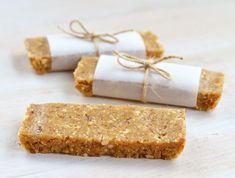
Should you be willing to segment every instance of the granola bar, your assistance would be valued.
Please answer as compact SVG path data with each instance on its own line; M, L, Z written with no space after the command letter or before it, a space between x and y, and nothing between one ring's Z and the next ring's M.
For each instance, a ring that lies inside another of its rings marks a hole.
M38 37L36 38L27 38L25 41L25 45L27 52L28 57L33 68L38 74L42 74L47 73L52 71L52 57L50 52L50 48L46 37ZM146 55L149 57L160 57L163 53L164 51L162 46L158 41L158 39L156 35L151 32L140 32L140 34L143 39L146 49ZM76 67L75 65L74 68Z
M223 73L215 72L204 69L202 69L200 80L200 83L198 92L196 109L199 110L208 111L214 109L217 105L221 97L223 89L224 77ZM96 57L83 57L77 66L77 67L74 72L75 84L76 88L82 93L86 96L91 96L93 95L92 90L92 86L94 74L98 60L98 58Z
M107 155L115 157L149 158L154 159L172 159L177 157L183 150L185 142L185 109L154 108L131 105L111 105L101 104L97 105L83 104L85 105L75 104L49 103L51 104L31 104L28 108L18 133L21 144L29 153L60 153L85 156L98 156Z

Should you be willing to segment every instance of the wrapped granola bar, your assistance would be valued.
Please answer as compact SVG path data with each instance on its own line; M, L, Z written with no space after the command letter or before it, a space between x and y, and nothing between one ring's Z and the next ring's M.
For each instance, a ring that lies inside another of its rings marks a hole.
M224 76L222 73L210 71L199 67L188 66L164 62L153 65L158 69L167 71L170 75L172 79L166 79L160 75L150 71L148 75L148 82L146 91L146 101L148 102L165 104L188 107L206 111L214 109L218 103L221 96L223 88ZM99 58L95 57L86 57L82 58L75 71L74 74L76 88L86 96L91 96L93 95L134 100L142 100L145 76L144 72L139 70L133 70L127 69L120 65L117 60L117 56L102 55Z
M45 37L28 38L25 40L25 44L27 52L28 57L34 70L39 74L55 71L59 71L74 70L78 62L82 56L98 56L101 54L111 54L113 50L117 50L139 56L140 57L153 57L151 56L160 57L163 53L163 48L159 42L157 36L151 32L137 32L133 30L126 30L115 33L109 34L98 34L89 32L80 21L76 20L71 22L69 32L62 30L65 33L43 36ZM78 31L76 25L79 25L83 31Z

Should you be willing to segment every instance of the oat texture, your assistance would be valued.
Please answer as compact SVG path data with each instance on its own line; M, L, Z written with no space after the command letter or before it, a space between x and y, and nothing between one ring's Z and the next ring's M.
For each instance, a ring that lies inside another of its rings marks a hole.
M184 147L185 141L185 109L179 109L155 108L131 105L96 105L84 104L86 105L72 104L53 103L49 104L31 104L28 108L18 133L21 144L26 150L32 153L60 153L85 156L96 156L107 155L117 157L148 158L157 159L172 159L177 157Z

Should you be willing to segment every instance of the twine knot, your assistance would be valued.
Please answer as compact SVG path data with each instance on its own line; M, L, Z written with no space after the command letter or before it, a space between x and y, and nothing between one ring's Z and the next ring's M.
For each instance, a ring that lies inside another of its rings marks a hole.
M97 39L97 35L93 32L89 33L85 33L84 35L84 38L89 39L87 40L93 41L96 37Z
M178 59L182 60L183 59L182 57L174 56L168 56L160 58L158 58L142 59L125 53L117 52L119 51L114 51L113 54L118 57L117 60L118 63L123 67L130 70L143 70L144 72L144 76L143 89L141 101L145 103L148 101L146 100L147 94L147 90L149 77L149 73L150 71L160 75L161 76L166 79L170 81L171 77L170 73L165 70L162 69L157 67L156 64L157 64L163 61L171 59ZM129 64L125 64L120 60L128 61L139 65L136 66L128 65Z

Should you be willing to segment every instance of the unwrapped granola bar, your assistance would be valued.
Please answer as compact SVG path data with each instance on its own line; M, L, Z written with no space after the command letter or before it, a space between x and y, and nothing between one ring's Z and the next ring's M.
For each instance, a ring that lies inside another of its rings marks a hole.
M155 108L131 105L111 105L101 104L97 105L83 104L85 105L75 104L49 103L51 104L31 104L28 108L18 133L20 142L25 149L31 153L60 153L85 156L98 156L107 155L117 157L145 158L158 159L172 159L177 157L183 150L185 143L185 109L179 109Z

